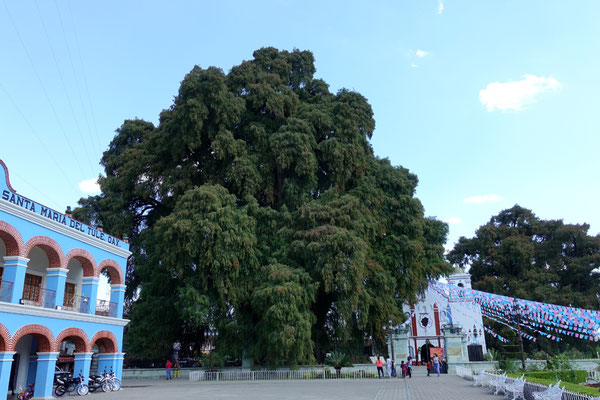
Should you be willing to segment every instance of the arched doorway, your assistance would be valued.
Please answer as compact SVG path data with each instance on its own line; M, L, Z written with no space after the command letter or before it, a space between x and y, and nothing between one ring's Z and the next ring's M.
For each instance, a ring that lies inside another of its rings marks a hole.
M12 226L4 221L0 221L0 301L5 302L11 302L12 298L15 274L14 267L12 273L4 274L5 268L5 257L17 257L21 255L21 252L24 246L22 238L16 229Z
M95 273L95 262L92 256L87 251L80 249L73 249L66 255L67 270L68 270L65 283L63 308L72 311L76 311L84 313L89 313L91 307L96 306L90 304L89 294L84 295L83 284L83 278L94 277Z
M9 389L16 390L20 387L24 388L33 383L36 383L35 392L36 397L44 394L51 393L52 385L52 381L47 380L47 372L51 368L53 373L56 357L55 353L52 353L54 340L53 336L49 329L40 325L26 325L15 332L7 349L14 352L11 374L11 382L9 382ZM40 372L43 376L37 377Z
M91 369L91 375L111 371L117 372L118 343L117 339L113 333L109 331L101 331L96 333L90 342L90 348L93 353Z
M47 308L54 308L56 304L56 291L48 288L48 268L63 268L63 253L58 244L53 240L47 237L37 236L29 240L25 247L25 254L29 260L25 277L21 302L24 304Z
M106 283L110 285L110 293L102 294L98 293L98 301L96 311L96 315L120 318L122 315L122 309L124 294L123 275L120 266L113 260L104 260L98 265L97 274L101 279L107 276L108 280Z
M76 375L80 373L85 375L83 370L79 371L82 367L77 368L76 361L76 354L89 353L89 340L86 333L82 330L78 328L69 328L64 330L57 336L56 343L56 351L58 351L58 359L57 366L62 370L72 372Z

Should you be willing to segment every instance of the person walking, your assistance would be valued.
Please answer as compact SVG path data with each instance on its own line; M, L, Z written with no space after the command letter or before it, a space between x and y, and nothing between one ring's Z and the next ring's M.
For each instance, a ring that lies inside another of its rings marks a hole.
M172 377L180 379L180 367L179 360L175 360L174 369L174 376Z
M432 361L433 367L439 378L440 375L440 359L437 354L434 354L434 357Z
M386 367L388 378L391 378L391 364L392 362L390 357L388 357L386 361Z
M383 362L381 359L381 357L377 357L376 363L377 369L377 375L379 379L380 377L384 377L383 366Z
M429 360L426 364L427 371L427 375L428 377L430 376L431 368L431 363Z
M171 373L171 369L173 365L171 361L168 359L167 358L166 367L166 380L171 380L172 378Z

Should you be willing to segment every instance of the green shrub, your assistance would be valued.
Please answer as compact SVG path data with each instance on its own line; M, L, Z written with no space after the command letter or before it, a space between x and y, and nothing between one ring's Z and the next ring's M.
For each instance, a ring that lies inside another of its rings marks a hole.
M571 363L569 361L567 357L563 354L560 354L554 357L549 357L547 361L547 366L548 370L567 370L572 369Z
M555 371L547 371L529 372L525 373L525 377L537 378L542 379L547 379L556 381L560 380L564 382L568 382L572 383L577 384L587 381L587 371L583 370L557 370Z
M520 367L519 369L518 363L513 360L503 359L498 361L498 365L499 369L506 372L514 372L519 371Z

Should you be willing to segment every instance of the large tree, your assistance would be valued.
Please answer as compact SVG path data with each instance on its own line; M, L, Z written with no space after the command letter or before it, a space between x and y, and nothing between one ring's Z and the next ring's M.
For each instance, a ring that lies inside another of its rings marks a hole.
M448 255L448 260L454 264L463 267L469 266L474 288L483 291L553 304L593 309L599 309L600 279L600 235L592 236L588 234L589 224L566 224L561 220L541 220L530 210L516 205L492 217L488 223L480 227L473 238L461 237L455 247ZM549 345L542 340L542 348L549 349ZM569 340L567 342L573 344L578 341Z
M304 363L335 346L353 344L360 349L367 339L383 342L382 326L390 319L402 321L401 302L414 300L430 280L449 271L442 253L448 227L437 219L425 218L422 205L414 196L418 178L407 170L376 157L369 142L375 127L372 109L362 94L343 89L332 95L324 81L315 78L314 56L308 51L281 51L267 47L254 52L254 58L232 68L227 74L219 69L194 67L185 77L171 107L160 114L159 126L140 120L125 120L101 160L106 175L99 180L103 194L82 200L75 216L90 222L102 221L106 231L129 234L134 254L128 275L131 327L127 332L128 352L148 357L169 349L173 341L183 341L186 349L199 344L204 327L212 323L220 329L219 346L234 354L250 354L260 363Z

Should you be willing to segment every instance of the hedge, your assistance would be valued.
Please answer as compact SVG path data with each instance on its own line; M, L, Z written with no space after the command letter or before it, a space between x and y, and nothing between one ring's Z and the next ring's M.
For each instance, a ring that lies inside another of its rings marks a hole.
M526 372L524 377L528 377L542 379L547 379L556 381L560 380L566 382L577 384L587 381L587 371L583 370L559 370L557 371L542 371Z

